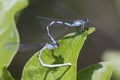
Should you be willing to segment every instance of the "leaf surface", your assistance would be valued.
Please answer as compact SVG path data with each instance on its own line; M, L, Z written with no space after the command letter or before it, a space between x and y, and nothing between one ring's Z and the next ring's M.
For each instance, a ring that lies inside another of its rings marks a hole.
M28 3L27 0L0 0L0 75L1 75L3 67L6 66L8 66L15 55L18 48L18 45L15 46L16 49L13 50L7 49L7 44L17 42L19 42L18 30L17 32L15 21L14 18L17 12L24 8L26 6L27 6Z
M112 74L113 68L113 67L112 63L108 62L100 62L102 63L92 65L82 70L78 73L77 80L110 80Z
M42 54L41 58L44 63L51 64L57 64L70 63L73 65L71 66L67 66L52 68L45 67L41 66L38 60L38 57L39 51L36 53L35 54L27 63L24 68L22 75L22 80L76 80L76 74L77 60L79 53L83 45L85 40L86 40L88 34L92 33L95 29L96 28L91 27L87 29L81 34L79 33L71 33L67 35L62 39L57 42L61 45L59 47L53 50L44 50Z

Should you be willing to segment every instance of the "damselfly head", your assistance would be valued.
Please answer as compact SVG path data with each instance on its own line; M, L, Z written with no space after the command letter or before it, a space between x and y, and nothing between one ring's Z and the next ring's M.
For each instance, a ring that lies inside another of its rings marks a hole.
M89 21L86 17L85 19L84 17L83 22L88 23L89 23Z
M54 47L59 47L60 45L58 42L56 43L48 43Z
M59 45L59 43L48 43L44 46L47 47L45 48L49 50L57 48Z

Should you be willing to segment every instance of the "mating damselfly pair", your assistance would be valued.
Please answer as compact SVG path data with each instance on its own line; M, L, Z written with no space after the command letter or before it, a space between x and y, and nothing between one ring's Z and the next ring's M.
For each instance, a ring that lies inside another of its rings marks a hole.
M90 22L89 21L87 18L75 20L72 21L68 20L69 21L65 20L61 20L53 19L42 17L36 17L40 19L40 23L42 24L46 24L46 26L44 26L46 29L47 34L51 41L52 42L46 43L42 43L28 44L20 44L19 47L19 51L24 51L38 48L39 49L40 49L38 57L38 60L42 66L48 67L52 67L67 66L71 66L71 63L57 64L51 64L53 65L43 63L43 61L41 59L41 55L44 49L45 50L46 49L51 50L57 48L58 46L59 45L50 33L50 32L49 28L56 25L60 25L63 26L61 25L68 27L69 28L76 27L80 27L81 28L80 31L83 32L85 28L87 28L86 24ZM10 46L9 44L8 46ZM45 22L42 22L43 21Z

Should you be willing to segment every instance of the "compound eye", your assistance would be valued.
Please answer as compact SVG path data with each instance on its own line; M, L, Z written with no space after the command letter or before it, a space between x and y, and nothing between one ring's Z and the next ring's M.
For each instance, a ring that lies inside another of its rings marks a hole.
M89 20L86 18L82 20L86 23L89 23Z
M59 47L60 45L57 41L56 45Z
M54 47L59 47L60 45L58 42L56 43L52 43L50 44Z
M48 43L44 46L47 47L45 48L49 50L57 48L59 45L60 47L59 43Z

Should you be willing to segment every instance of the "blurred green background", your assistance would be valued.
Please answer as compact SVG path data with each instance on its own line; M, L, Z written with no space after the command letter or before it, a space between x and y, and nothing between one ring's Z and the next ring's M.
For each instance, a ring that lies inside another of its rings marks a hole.
M45 27L43 27L38 23L39 21L40 20L34 17L38 16L42 16L52 18L59 18L64 20L69 19L87 18L90 20L90 24L87 26L92 26L96 28L96 32L89 36L84 45L82 49L81 53L79 57L78 64L78 70L92 64L97 63L101 61L101 56L103 52L109 49L120 49L120 36L119 38L120 32L120 25L119 20L120 22L120 17L117 5L115 4L117 0L29 0L30 2L29 6L25 9L23 11L19 19L17 26L18 30L20 34L20 38L21 42L27 43L42 42L49 42L49 40L47 36L45 31ZM29 51L25 52L18 52L9 68L14 78L15 77L16 79L14 80L20 79L22 71L24 65L33 54L33 53L37 51ZM63 35L76 30L69 30L65 31L59 28L53 28L51 31L56 40L60 39ZM59 32L59 34L57 33L56 35L56 32Z

